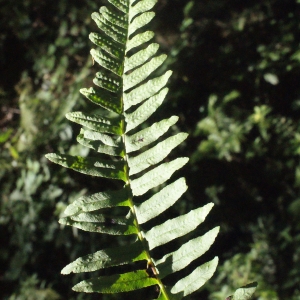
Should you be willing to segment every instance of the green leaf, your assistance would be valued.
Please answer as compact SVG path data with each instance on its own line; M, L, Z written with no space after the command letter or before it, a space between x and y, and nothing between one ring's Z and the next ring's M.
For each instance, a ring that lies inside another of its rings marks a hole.
M116 26L109 22L98 13L97 14L96 12L92 14L92 18L96 23L99 28L109 37L111 38L120 44L120 46L126 42L126 31L120 27Z
M103 217L103 222L93 223L89 221L85 222L75 221L70 217L65 217L67 218L61 218L59 221L60 224L65 225L72 226L88 232L95 232L108 234L113 235L128 235L137 234L138 230L136 226L132 225L125 225L113 224L116 219L104 218ZM105 224L105 222L109 223L110 222L106 220L110 220L111 224ZM101 217L100 215L99 218Z
M117 75L121 76L123 71L122 66L122 61L109 55L108 55L103 51L92 49L90 52L94 60L101 66L109 70Z
M112 216L101 214L98 212L91 212L93 213L87 212L82 212L82 213L74 215L68 218L73 221L79 222L98 223L114 224L123 225L129 225L133 222L130 220L124 217L120 217Z
M140 241L138 241L130 245L115 247L117 248L110 248L98 251L95 253L84 256L77 259L73 262L65 267L60 273L64 274L87 272L95 271L101 269L114 266L122 265L137 261L143 260L147 260L147 256L142 244Z
M127 75L125 74L123 77L123 90L126 91L131 88L140 83L144 80L154 71L164 62L167 56L163 54L162 55L152 58L151 60Z
M5 132L1 133L0 134L0 143L4 143L9 139L13 132L13 129L11 128L7 129Z
M127 152L128 153L132 153L130 152L136 151L149 144L155 141L166 132L173 125L178 121L178 117L174 116L172 116L172 117L153 124L152 126L142 130L130 136L126 135L125 136L125 145Z
M126 292L135 290L154 285L158 283L157 279L149 277L148 273L144 270L139 270L123 274L119 274L110 276L105 276L83 281L73 287L73 290L79 292L84 292L89 293L93 292L106 293L115 293Z
M151 31L146 31L146 32L136 35L130 39L128 41L126 44L126 52L128 52L134 48L139 46L149 41L154 37L154 33Z
M192 231L204 221L209 212L214 204L210 203L203 207L193 210L186 214L173 219L169 220L162 224L154 227L144 234L149 244L149 248L150 250L167 243L174 239L182 236Z
M158 268L160 273L159 274L160 278L163 278L168 275L181 270L191 263L191 262L199 257L205 253L210 247L213 243L219 231L219 227L217 227L212 230L208 232L204 235L189 241L180 247L177 251L170 253L166 255L161 259L156 261L155 264L156 268Z
M158 0L108 0L109 4L100 8L99 13L91 14L101 32L89 34L91 41L100 48L91 50L92 59L101 66L93 81L98 88L81 89L80 92L88 99L105 110L102 114L89 115L81 112L68 113L66 118L83 126L76 139L80 144L95 151L95 157L87 157L51 154L46 155L50 160L63 166L88 175L121 180L126 184L117 191L107 191L83 196L67 206L63 217L59 222L63 225L69 225L87 231L122 236L122 242L113 248L104 249L77 259L62 270L62 274L89 272L110 268L109 275L82 281L72 289L81 292L117 293L127 292L157 284L160 288L159 300L178 300L201 287L207 279L211 277L216 267L217 258L197 268L193 273L178 281L174 287L165 287L164 278L168 275L183 269L209 249L218 232L218 227L201 236L188 241L174 252L161 254L162 258L155 261L151 250L189 233L202 223L212 207L212 203L172 219L166 220L145 232L141 225L161 215L176 202L187 189L185 179L181 178L169 184L166 183L177 170L187 163L188 158L182 157L169 161L167 157L171 151L186 139L186 133L170 134L165 138L162 137L178 119L175 115L146 127L145 121L155 112L165 99L168 90L165 86L172 72L167 70L163 75L153 78L153 74L166 59L165 54L157 55L159 47L157 43L148 43L155 35L150 31L143 32L142 28L150 22L155 14L150 10ZM151 189L163 185L158 192L145 201L141 196ZM120 265L127 265L128 273L118 274Z
M132 181L131 182L131 186L133 194L133 195L137 196L142 195L152 188L153 188L163 183L170 178L175 171L179 169L188 162L188 158L178 158L170 162L162 164L138 178Z
M139 104L139 103L148 98L154 95L164 87L172 73L172 71L167 71L165 74L159 77L152 79L141 85L136 88L128 93L124 93L124 109L125 111L131 107L133 105Z
M143 64L156 53L159 47L159 45L155 43L151 43L146 49L142 50L133 55L129 58L125 57L124 68L124 72L126 72L135 68Z
M92 149L100 153L109 154L107 155L115 156L119 156L124 157L125 153L121 143L121 141L118 146L111 146L106 143L108 139L112 139L112 138L104 134L103 134L96 132L93 135L91 134L88 135L86 132L90 133L92 131L85 131L81 128L81 132L77 137L77 141L82 145ZM84 136L90 136L95 137L90 139L89 139Z
M187 189L187 186L184 178L181 178L174 182L175 183L170 184L157 193L149 199L145 201L141 204L136 206L136 211L137 217L139 224L145 223L153 218L157 216L173 205L181 196Z
M127 185L123 189L115 191L109 191L98 193L88 196L83 196L76 200L72 204L68 205L64 212L65 216L71 216L76 214L80 212L88 212L98 210L104 208L114 207L119 206L129 206L131 205L129 200L131 191Z
M128 19L126 14L122 15L121 13L121 15L114 12L108 8L104 6L100 8L100 14L107 20L111 23L118 26L124 28L122 29L127 29L128 27Z
M125 112L126 129L126 133L135 128L139 125L141 124L149 118L156 110L162 103L169 89L165 88L158 93L147 100L141 105L133 112L130 114L126 114Z
M129 167L129 176L140 172L146 169L151 166L156 164L163 160L170 152L187 138L188 134L184 133L178 133L177 135L169 137L152 148L144 152L139 155L134 157L130 157L128 161Z
M129 17L130 21L137 15L144 12L149 10L152 9L157 2L157 0L142 0L135 4L132 9L130 9L129 13Z
M80 89L81 94L82 94L88 99L94 103L101 106L107 110L115 112L119 114L122 112L122 104L119 98L112 94L106 91L101 89L102 90L98 89L97 92L94 88L91 88L87 89Z
M101 132L111 133L119 135L121 135L124 131L123 127L124 127L122 118L117 117L119 118L110 119L102 117L98 115L90 115L84 114L81 112L74 112L66 114L66 118L74 122L82 125L90 129L95 130Z
M248 284L236 290L233 296L227 297L233 300L247 300L251 299L255 292L257 287L257 283L255 282Z
M129 12L128 11L128 5L129 1L125 0L108 0L109 2L122 12L125 13Z
M263 77L264 77L265 81L273 85L277 85L279 82L278 76L275 74L269 73L265 73Z
M127 181L126 176L126 164L122 161L101 160L96 158L86 158L78 156L64 155L60 155L52 153L45 155L49 160L53 162L63 166L74 170L87 175L123 180L125 182Z
M109 91L114 93L118 93L120 91L121 87L121 82L120 78L118 78L114 77L114 78L106 76L104 73L96 73L96 77L93 80L94 84ZM121 100L122 99L118 100L121 101Z
M101 35L97 33L90 33L89 37L92 42L96 45L100 47L100 48L113 56L117 58L123 58L123 50L120 44L119 44L111 38L109 36Z
M83 129L81 129L80 135L81 133L84 137L84 138L96 141L100 141L104 144L110 147L118 148L122 147L122 138L119 136L113 136L101 133L94 131Z
M202 265L194 270L191 274L180 280L179 280L171 290L171 294L176 294L182 292L184 297L196 291L202 286L206 283L205 282L211 278L215 271L218 263L218 259L216 256L214 259Z
M154 12L145 12L135 18L129 25L128 30L128 34L129 36L133 34L135 32L142 27L146 25L154 18L155 14Z

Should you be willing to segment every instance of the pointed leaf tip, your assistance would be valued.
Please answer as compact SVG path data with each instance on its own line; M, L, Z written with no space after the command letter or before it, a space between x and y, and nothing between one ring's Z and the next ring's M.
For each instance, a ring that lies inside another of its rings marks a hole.
M218 264L218 257L215 257L214 259L202 265L197 268L190 274L184 278L178 281L171 290L172 295L173 294L177 294L181 292L183 292L183 296L186 296L196 291L206 283L213 275L215 271Z
M163 278L168 275L175 272L179 271L183 269L187 266L193 261L201 256L207 251L208 251L211 246L214 242L217 235L219 231L219 227L215 227L215 228L211 230L202 236L196 238L189 241L182 245L179 249L174 252L170 253L166 255L155 263L156 267L160 270L160 278Z
M163 223L152 228L145 233L145 237L148 241L150 250L167 243L172 240L180 237L192 231L203 222L210 211L213 205L214 204L210 203L206 205L197 209L193 210L186 214L180 216L173 219L170 219Z
M55 163L57 158L60 157L55 153L49 153L45 155L46 158L52 162L54 162Z
M47 153L49 154L45 154L45 157L49 160L50 160L49 156L50 158L52 153Z
M257 287L257 282L253 282L251 283L246 285L236 290L233 296L230 296L226 299L235 300L250 300L255 292Z

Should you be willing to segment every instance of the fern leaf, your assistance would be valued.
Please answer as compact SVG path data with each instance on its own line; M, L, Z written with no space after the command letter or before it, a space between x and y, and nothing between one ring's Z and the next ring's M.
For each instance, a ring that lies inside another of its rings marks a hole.
M92 116L84 114L80 112L74 112L72 113L68 113L66 116L68 119L79 124L96 131L121 135L123 131L122 129L123 125L123 121L122 118L118 117L113 119L110 119L102 117L96 115L92 115Z
M149 10L153 8L157 1L158 0L142 0L137 3L130 9L129 13L129 17L130 21L137 15L144 12Z
M119 139L113 139L109 136L98 132L94 132L87 130L81 129L80 133L77 137L77 141L81 144L98 152L101 153L107 154L113 156L117 156L124 157L125 154L121 144L121 140Z
M106 293L114 293L127 292L158 284L157 283L157 279L149 277L149 274L144 270L136 270L138 271L129 272L124 274L120 274L108 276L104 276L83 281L73 287L73 290L79 292L84 292L89 293L93 292Z
M61 165L67 168L72 169L81 173L93 176L109 178L114 179L119 179L125 182L127 181L126 174L126 169L127 165L123 161L119 161L103 160L95 158L86 158L78 156L63 155L51 154L47 154L46 157L53 162Z
M129 186L125 186L123 189L115 191L109 191L98 193L88 196L83 196L74 201L72 204L68 205L64 212L65 216L70 216L84 212L90 212L101 209L105 208L114 207L131 207L130 198L131 198L130 194L131 190L130 191Z
M112 218L104 216L98 216L98 220L93 220L90 216L86 215L81 215L80 218L84 221L76 221L76 218L72 217L63 218L59 220L60 224L72 226L81 229L85 231L93 232L104 233L112 235L129 235L138 233L138 229L135 225L131 224L124 219Z
M247 284L247 285L240 288L235 291L234 295L227 297L226 300L247 300L251 299L256 290L257 286L257 283L255 282L251 282L253 283Z
M181 270L191 263L191 262L199 257L205 253L210 247L213 243L219 231L219 227L217 227L202 236L191 240L180 247L177 251L170 253L166 255L161 259L155 262L156 267L160 270L160 278L163 278L168 275Z
M138 178L131 181L131 186L133 194L133 195L138 196L142 195L148 191L149 190L161 184L162 184L172 176L172 174L186 164L188 160L188 158L178 158L170 162L162 164L154 169L148 172L142 176Z
M130 136L125 135L125 142L127 153L130 153L136 151L149 144L156 141L158 138L168 131L168 129L178 121L178 117L173 116L173 117L161 121L153 124L153 125L134 134Z
M164 159L170 152L182 142L187 138L187 134L183 133L178 134L170 137L159 143L155 146L139 155L132 158L129 158L128 162L130 170L128 175L133 175L140 172L149 167L158 163Z
M136 206L135 209L137 214L137 218L140 225L144 223L159 215L173 205L181 196L187 189L187 186L184 178L182 178L169 185L162 189L157 193L149 199L145 201L141 204ZM162 198L165 201L161 201Z
M154 95L165 86L168 80L172 73L171 71L167 71L164 75L161 76L148 81L145 83L139 86L130 92L123 95L124 103L124 109L125 111L131 107L133 105L139 104L141 102L149 97L153 96Z
M122 83L120 78L112 78L108 77L104 74L100 73L96 73L96 76L93 81L95 85L100 86L98 87L103 88L113 93L117 93L120 91Z
M133 112L129 114L125 114L126 128L126 132L128 132L136 127L148 119L156 110L162 103L165 98L169 89L165 88L158 93L153 96L146 101L138 108Z
M144 65L133 71L128 75L125 74L123 77L123 90L126 91L131 88L142 82L145 79L159 67L165 61L166 57L167 56L163 54L161 55L153 58L148 62L144 64Z
M116 58L121 58L123 57L123 53L122 49L120 49L119 45L112 39L107 36L99 34L100 33L90 33L89 37L92 42L106 52Z
M110 248L103 250L97 251L96 253L92 254L79 258L70 264L65 267L61 272L64 274L87 272L103 269L108 267L121 265L126 264L137 261L147 260L147 254L141 242L137 240L137 242L125 246L121 246L117 248Z
M141 50L137 53L133 55L129 58L125 57L124 66L124 72L126 72L144 63L154 55L155 55L159 47L159 45L155 43L151 43L146 49L142 50Z
M194 230L197 226L203 222L211 209L213 205L208 203L206 206L193 210L186 214L173 219L169 220L162 224L154 227L149 231L144 234L149 244L149 250L153 249L158 246L165 244L174 239L184 235Z
M100 90L96 91L95 89L91 88L89 89L81 89L80 92L88 99L94 103L99 105L108 110L115 112L119 114L122 112L122 106L121 99L117 97L112 95L108 92L104 90Z
M60 223L87 231L107 234L113 236L135 236L135 242L113 248L105 248L77 259L62 270L63 274L90 272L126 264L131 270L125 273L96 277L80 282L72 288L76 291L81 292L117 293L127 292L155 285L159 286L160 290L157 299L180 299L199 289L214 273L218 259L216 258L198 267L190 274L170 287L164 284L165 277L184 269L208 250L218 234L219 228L215 228L203 235L189 240L173 251L166 253L159 259L152 257L152 250L194 231L205 219L213 205L209 204L174 218L155 225L148 230L143 229L144 224L157 217L174 205L187 189L184 178L167 182L174 174L188 162L186 156L167 161L168 154L188 137L186 133L164 136L178 120L178 116L172 116L148 126L145 121L149 119L163 103L168 91L166 84L172 72L168 71L161 75L154 75L166 59L166 55L158 53L158 44L150 42L154 35L151 31L143 31L143 27L151 21L155 15L151 10L158 0L108 0L108 5L100 8L99 12L92 13L92 17L99 28L99 32L90 34L90 40L98 47L91 50L92 58L99 64L101 71L97 73L93 81L96 86L79 90L88 100L110 112L104 116L100 113L90 115L80 112L68 113L66 118L82 126L76 141L95 152L92 156L85 157L48 153L47 158L53 162L87 175L123 181L124 185L120 190L106 191L80 197L68 206ZM140 197L155 187L158 192L142 202ZM136 269L135 262L144 261L144 269ZM116 212L125 210L125 215ZM123 206L122 210L115 209Z
M174 294L183 293L183 296L186 296L192 293L200 288L207 280L211 278L217 266L218 262L218 258L216 256L214 259L204 264L197 268L189 275L182 279L177 282L171 290L171 293Z
M127 41L126 46L126 53L133 49L134 48L138 47L143 44L149 41L154 37L154 33L150 31L146 31L146 32L139 34L133 37L129 40Z

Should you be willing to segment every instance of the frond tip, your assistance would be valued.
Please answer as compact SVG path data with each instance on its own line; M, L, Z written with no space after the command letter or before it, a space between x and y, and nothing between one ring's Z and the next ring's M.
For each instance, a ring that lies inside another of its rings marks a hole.
M97 277L82 281L72 288L78 292L118 293L131 291L151 286L159 286L160 291L157 296L159 300L180 299L196 291L213 275L218 261L217 257L198 267L187 276L179 280L172 286L166 286L164 282L166 277L184 269L210 249L219 231L217 227L200 236L183 243L175 251L169 250L156 260L152 255L152 251L162 245L166 249L171 249L168 243L195 231L212 209L213 204L208 204L187 213L153 226L146 231L142 226L151 220L154 224L157 217L174 205L187 189L184 177L173 181L173 174L188 162L188 158L182 157L171 160L167 158L171 151L183 142L187 137L186 133L170 134L170 129L178 120L178 116L172 116L149 125L150 118L162 104L168 92L166 85L172 71L167 71L163 74L159 74L159 68L166 59L166 55L157 53L159 47L157 43L150 43L154 35L151 31L143 31L143 27L153 19L154 13L150 11L158 0L108 0L108 6L100 8L99 12L91 14L101 32L90 34L90 39L98 48L90 50L93 58L101 67L101 72L97 73L93 81L96 86L79 90L87 99L110 113L87 114L80 112L68 113L66 117L71 121L83 126L77 138L80 144L91 149L94 154L90 157L73 156L66 154L47 154L46 157L53 162L87 175L122 181L124 185L121 189L83 196L71 203L65 210L64 217L59 220L61 224L73 226L86 231L107 234L113 236L134 236L136 241L114 248L106 248L79 258L64 268L62 274L89 272L128 264L133 269L125 273ZM154 188L158 191L143 202L140 198ZM134 262L144 261L144 269L135 269ZM122 207L123 215L116 214L118 207Z

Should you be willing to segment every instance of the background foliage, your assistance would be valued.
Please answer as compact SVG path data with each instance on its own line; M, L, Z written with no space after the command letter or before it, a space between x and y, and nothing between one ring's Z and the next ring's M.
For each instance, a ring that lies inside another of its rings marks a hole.
M191 162L182 172L190 186L188 192L174 209L181 213L211 201L216 204L203 230L221 224L221 232L209 256L219 255L221 260L217 273L201 293L202 299L216 300L225 298L235 289L253 280L259 281L257 299L300 299L300 224L300 168L299 163L300 145L299 120L300 98L300 78L299 22L300 0L235 1L231 0L188 1L184 0L159 0L156 8L157 16L151 25L157 40L169 57L165 67L175 71L170 83L169 100L159 112L158 118L171 111L180 116L180 130L189 132L190 136L184 147L177 149L174 157L182 153L191 157ZM81 279L58 274L63 266L77 257L109 245L110 241L96 235L61 227L56 221L66 205L82 194L96 192L109 188L108 181L97 179L92 181L79 174L49 164L44 157L45 152L58 152L84 155L88 154L74 141L79 129L64 118L65 113L74 108L87 111L93 109L78 93L79 88L88 86L97 68L92 66L88 33L95 29L89 15L104 3L88 0L72 1L0 0L1 7L0 14L0 101L1 105L0 126L0 176L1 180L0 251L0 298L12 300L43 299L101 299L100 295L82 295L71 292L70 287ZM199 299L199 293L189 299Z

